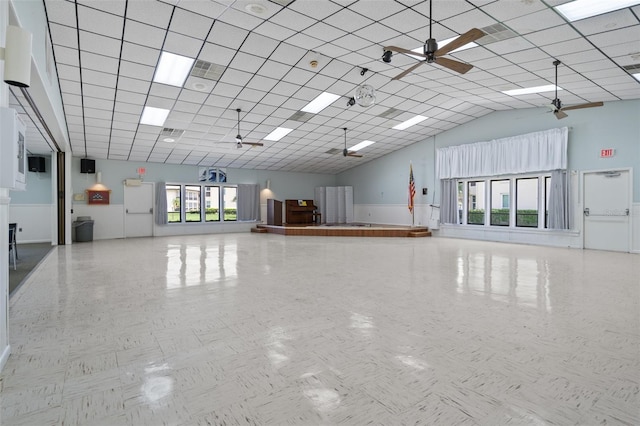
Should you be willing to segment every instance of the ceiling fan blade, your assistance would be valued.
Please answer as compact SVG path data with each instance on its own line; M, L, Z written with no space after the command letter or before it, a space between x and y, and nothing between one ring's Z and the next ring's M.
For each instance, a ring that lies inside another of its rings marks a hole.
M261 142L250 142L242 141L243 146L244 145L257 146L263 146L265 145Z
M595 102L582 104L564 107L562 108L563 112L565 110L570 110L586 108L597 107L603 106L603 102L599 101L601 102Z
M422 57L426 59L428 57L422 53L415 52L410 50L394 46L388 46L383 48L386 51L391 51L395 52L402 53L409 55Z
M446 58L436 58L435 63L445 67L461 74L464 74L473 68L473 66L469 64Z
M557 119L562 119L567 117L568 115L563 112L559 110L560 111L555 111L554 114L555 115Z
M474 41L486 35L481 29L473 28L439 49L435 53L436 57L444 55L456 49Z
M425 61L421 61L407 69L401 73L391 79L393 80L397 80L402 78L413 71L413 70L417 68L421 65L427 62Z
M347 156L361 158L364 156L361 154L357 154L357 152L355 151L349 151L347 154Z

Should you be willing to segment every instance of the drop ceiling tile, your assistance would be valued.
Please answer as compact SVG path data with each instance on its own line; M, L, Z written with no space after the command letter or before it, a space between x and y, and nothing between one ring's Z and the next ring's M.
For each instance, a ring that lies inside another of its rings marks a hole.
M80 69L77 67L70 66L62 64L58 64L58 71L62 77L64 75L64 79L69 81L80 82Z
M243 12L232 8L227 8L221 14L218 19L218 21L222 21L235 26L251 31L262 23L264 20L248 13ZM271 20L275 22L273 18Z
M114 102L113 100L93 98L91 97L84 97L84 107L89 108L101 109L103 110L112 111L114 106Z
M254 74L249 72L246 72L234 69L228 69L224 74L220 80L221 83L225 83L232 84L238 86L244 86L253 78Z
M541 49L553 57L559 57L565 54L570 54L581 51L592 50L592 45L587 41L583 39L576 39L548 45Z
M121 59L136 63L155 67L158 62L161 50L147 47L125 41L122 46L122 50Z
M173 32L168 32L162 50L192 58L196 58L203 46L203 41L198 39Z
M148 96L147 98L146 105L149 106L157 108L161 108L171 110L175 101L174 100L156 96Z
M78 29L118 39L122 37L124 22L124 18L121 16L117 16L112 14L99 11L95 9L79 5L77 9L78 21Z
M114 74L118 74L118 67L119 63L118 59L106 56L96 54L88 52L81 52L81 59L82 67L86 69Z
M147 81L121 76L118 80L117 87L118 91L122 91L140 94L146 94L149 90L151 84Z
M239 70L251 73L256 73L264 63L266 61L262 58L250 55L243 52L239 51L231 62L230 67Z
M410 9L406 9L402 11L379 21L381 23L390 28L396 29L404 33L411 32L424 27L428 24L428 18L427 18L421 14L417 13ZM363 25L360 27L353 30L356 30L367 25ZM349 28L348 23L346 28Z
M171 5L161 2L154 3L153 7L149 7L148 3L134 1L127 4L126 16L129 19L135 20L139 22L151 25L164 29L166 29L169 24L173 10ZM126 25L129 25L128 21Z
M149 25L134 21L129 21L125 27L125 39L129 42L142 45L150 48L161 49L167 32L166 30Z
M351 50L361 50L366 47L371 45L371 42L357 36L349 34L336 40L331 44L333 44L346 49Z
M258 34L252 33L247 38L241 47L241 51L248 54L264 58L268 58L273 52L279 44L278 41Z
M210 43L205 43L198 57L198 59L218 65L224 67L228 66L235 55L236 51L235 50L218 45Z
M564 25L565 21L554 11L551 9L545 9L507 21L504 24L519 34L523 35L553 27Z
M95 34L85 31L80 31L80 45L83 51L88 51L94 53L113 57L114 58L119 58L121 47L121 41L117 39Z
M608 32L613 30L635 25L638 25L638 20L628 8L620 10L573 22L573 24L581 33L588 36L594 34Z
M292 66L296 64L307 54L307 50L301 48L287 43L281 43L271 56L270 59L278 62Z
M401 36L401 33L393 29L379 23L374 23L366 27L360 29L352 33L355 35L371 42L372 43L376 43L382 45L390 45L387 41Z
M631 41L625 42L621 41L619 44L602 47L601 49L605 54L611 56L609 57L629 56L635 61L637 61L640 53L640 39L635 41Z
M77 67L79 66L79 60L78 53L77 49L74 49L59 45L55 47L55 51L56 59L57 63Z
M120 72L121 76L144 80L152 80L155 72L155 67L131 62L123 60L124 61L120 61Z
M261 90L266 92L271 91L278 82L278 80L257 75L255 75L247 85L248 88Z
M223 96L233 98L237 96L242 90L242 86L235 85L224 83L218 83L212 93L213 96Z
M173 13L169 27L169 32L174 32L191 37L199 39L205 39L208 35L214 20L211 18L185 10L180 8L176 8Z
M325 42L329 42L344 36L348 34L348 32L343 30L327 24L323 22L317 22L304 30L303 33L308 36L321 40Z
M99 98L108 99L113 99L115 96L115 89L108 87L101 86L90 84L83 84L83 95L88 96Z
M167 98L173 100L177 99L180 93L181 88L173 86L157 83L152 83L149 93L150 96Z
M257 74L263 76L272 78L278 80L282 78L291 68L291 66L287 65L277 62L269 60L264 63L262 67L258 70Z
M522 51L530 49L536 47L523 37L516 37L504 40L496 42L486 46L487 49L499 55L504 55L510 53Z
M125 11L125 5L121 3L108 1L81 0L79 0L78 3L101 11L116 15L123 16Z
M635 26L614 30L608 32L592 35L587 38L598 47L603 48L601 47L611 46L626 42L636 42L640 46L640 25L635 25Z
M295 31L280 25L271 22L265 21L257 27L253 32L277 40L285 40L294 35L297 32Z
M486 13L501 23L512 19L531 14L546 8L546 6L539 0L534 0L528 1L517 1L497 2L485 5L482 8Z
M315 74L309 71L304 70L299 68L292 68L288 74L283 78L284 81L295 84L300 85L304 85L313 78Z
M324 44L322 40L317 38L308 36L302 33L298 33L290 38L289 37L288 42L292 44L307 50L312 50Z

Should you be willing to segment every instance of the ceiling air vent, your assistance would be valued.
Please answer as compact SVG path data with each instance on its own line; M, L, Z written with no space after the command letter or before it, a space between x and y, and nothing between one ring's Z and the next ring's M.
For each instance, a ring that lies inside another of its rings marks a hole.
M226 67L208 62L200 60L196 60L190 75L196 77L202 78L215 81L219 80L226 68Z
M395 108L390 108L378 115L378 117L389 119L392 119L400 115L403 111L400 110Z
M302 122L306 122L314 116L316 114L300 111L298 111L292 115L289 119L292 120Z
M632 64L634 65L629 65L623 66L623 70L624 69L629 72L639 71L640 69L640 64Z
M487 35L477 40L476 43L480 45L485 45L504 40L516 37L517 34L500 23L497 23L480 29Z
M163 128L161 132L160 133L160 139L166 142L174 142L177 140L184 134L185 130L179 129L167 128Z

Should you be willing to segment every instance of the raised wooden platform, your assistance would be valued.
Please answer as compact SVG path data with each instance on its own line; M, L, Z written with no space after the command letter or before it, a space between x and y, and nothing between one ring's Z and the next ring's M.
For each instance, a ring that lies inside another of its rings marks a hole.
M265 232L283 235L302 236L330 236L365 237L429 237L431 234L427 227L408 227L388 225L353 224L345 225L289 225L279 226L259 224L251 232Z

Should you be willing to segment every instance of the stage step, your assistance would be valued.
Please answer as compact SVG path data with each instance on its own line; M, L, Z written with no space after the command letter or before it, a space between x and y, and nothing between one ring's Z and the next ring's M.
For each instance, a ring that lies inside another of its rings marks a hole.
M428 237L432 235L430 231L411 231L413 232L409 232L408 235L410 237Z
M257 227L253 227L255 228L251 228L251 232L260 233L266 233L268 232L267 228Z

